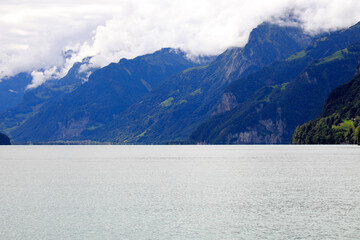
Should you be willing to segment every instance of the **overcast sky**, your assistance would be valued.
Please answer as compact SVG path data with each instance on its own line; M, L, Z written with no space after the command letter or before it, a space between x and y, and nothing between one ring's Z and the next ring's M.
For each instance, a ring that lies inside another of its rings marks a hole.
M101 67L125 57L130 58L147 53L153 52L163 47L169 47L180 48L192 56L201 55L212 55L219 54L227 48L233 46L243 46L247 41L250 31L263 21L274 19L284 16L291 11L302 23L302 27L309 32L315 33L337 29L350 26L360 21L360 0L196 0L60 0L0 0L0 79L6 76L11 76L23 71L32 72L36 86L51 76L59 77L65 74L72 64L88 56L94 56L91 63L95 66ZM74 51L73 57L65 59L64 54L68 50Z

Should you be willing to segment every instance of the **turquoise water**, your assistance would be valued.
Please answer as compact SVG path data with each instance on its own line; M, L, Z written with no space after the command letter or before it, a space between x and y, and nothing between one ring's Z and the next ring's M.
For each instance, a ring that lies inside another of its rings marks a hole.
M360 239L360 146L338 146L5 146L0 148L0 239L128 239L262 239Z

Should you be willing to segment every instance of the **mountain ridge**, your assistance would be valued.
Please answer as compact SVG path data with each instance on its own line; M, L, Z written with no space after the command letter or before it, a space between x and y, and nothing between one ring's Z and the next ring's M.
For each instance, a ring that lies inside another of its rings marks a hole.
M122 59L94 72L86 83L76 89L61 96L42 108L11 132L11 137L17 141L46 142L82 142L87 141L123 144L154 144L183 142L204 143L287 143L291 137L293 125L310 118L320 109L320 103L331 90L345 81L354 68L354 60L360 49L354 42L360 41L360 23L346 29L327 34L314 40L299 28L263 23L253 30L249 37L249 42L242 48L230 48L210 63L201 65L190 62L185 53L167 48L130 60ZM308 102L304 101L305 97L310 97ZM337 73L336 68L342 68ZM301 108L303 104L307 109Z
M18 141L53 141L76 138L82 133L86 136L102 126L112 119L114 115L121 112L142 96L150 91L168 76L189 67L197 66L197 64L192 62L186 58L185 53L173 50L168 48L164 48L151 54L147 54L130 60L122 59L117 63L113 63L103 68L99 69L89 76L89 80L74 91L62 96L37 114L29 119L19 127L11 132L11 136Z
M211 118L200 125L190 136L190 141L204 143L235 143L240 144L263 143L290 143L292 134L298 124L314 118L321 110L321 106L327 95L332 89L346 81L353 74L357 61L358 47L353 45L351 53L347 47L360 39L360 24L358 23L350 28L330 34L324 38L317 39L312 46L291 56L287 59L273 64L255 73L232 83L226 89L222 98ZM262 90L248 92L254 85L263 86ZM324 86L318 84L317 80L323 82ZM307 103L306 98L312 99ZM340 74L338 79L334 76ZM308 94L313 93L315 97ZM296 91L301 91L302 95ZM290 106L291 101L294 105ZM343 65L335 65L339 63ZM295 110L290 109L295 107Z
M118 117L108 129L104 129L103 141L114 139L116 143L142 143L149 144L181 141L185 140L201 121L211 114L213 108L219 99L224 88L231 82L241 76L249 74L278 59L286 58L310 43L310 38L301 29L293 27L282 27L268 23L264 23L252 31L247 45L243 48L230 48L216 58L212 64L196 68L186 70L173 76L163 83L154 91L143 98L141 102L135 104ZM296 42L300 39L306 39L302 42ZM259 40L260 32L263 40ZM107 136L106 132L111 132Z
M87 79L88 74L96 70L96 68L90 68L85 71L81 70L82 66L87 65L90 59L91 58L86 58L81 62L75 63L65 76L60 79L50 79L45 82L36 88L28 89L25 91L21 101L16 106L9 109L0 115L0 130L8 134L15 129L20 126L30 118L39 112L49 104L62 96L75 90L84 83Z

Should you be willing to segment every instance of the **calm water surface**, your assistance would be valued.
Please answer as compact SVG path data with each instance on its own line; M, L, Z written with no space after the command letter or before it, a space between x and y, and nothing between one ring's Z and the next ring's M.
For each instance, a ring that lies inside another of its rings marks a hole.
M356 146L5 146L0 146L0 239L43 240L62 239L132 239L136 240L163 239L319 239L360 239L360 147Z

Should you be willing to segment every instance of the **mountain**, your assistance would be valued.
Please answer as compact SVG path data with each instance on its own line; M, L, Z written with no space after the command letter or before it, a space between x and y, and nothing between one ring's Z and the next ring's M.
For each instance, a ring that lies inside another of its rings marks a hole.
M1 79L0 82L0 113L4 112L20 103L25 93L26 87L31 83L32 79L31 75L26 73L20 73L16 75L17 76Z
M186 140L194 129L211 114L223 91L228 84L242 76L247 75L261 68L270 64L274 61L286 58L310 44L311 38L299 28L293 27L284 27L264 22L251 32L248 42L244 48L233 48L229 49L219 56L213 63L198 67L187 69L167 79L154 90L117 117L112 124L101 129L102 133L101 141L113 141L117 143L143 143L148 144L173 142Z
M122 59L117 63L113 63L96 71L90 75L89 80L74 91L66 94L48 104L36 114L32 116L25 122L21 126L10 132L13 139L17 141L41 141L45 142L50 141L86 139L98 129L112 121L115 115L119 114L154 88L165 79L171 75L190 67L198 66L199 65L187 59L184 53L179 50L166 48L151 54L138 57L132 60Z
M31 117L35 115L51 103L65 94L72 92L84 83L90 73L97 69L93 68L81 69L89 63L90 58L86 58L81 62L76 62L68 72L66 76L60 79L50 79L37 88L29 89L25 91L20 102L14 107L9 109L0 115L0 131L7 133L9 133L27 121Z
M360 58L359 60L359 64L354 78L348 82L334 89L327 98L324 104L323 110L317 118L297 127L293 135L292 140L292 144L325 144L356 143L360 144Z
M266 143L290 143L292 134L296 126L316 117L321 111L322 104L331 90L347 81L352 75L357 63L357 57L360 53L359 49L360 33L360 22L350 28L332 33L327 36L317 39L312 45L282 61L277 62L255 73L239 79L228 86L210 118L204 122L191 134L190 141L195 142L223 144L228 143L243 144Z
M9 137L2 133L0 133L0 145L11 145L11 143Z

